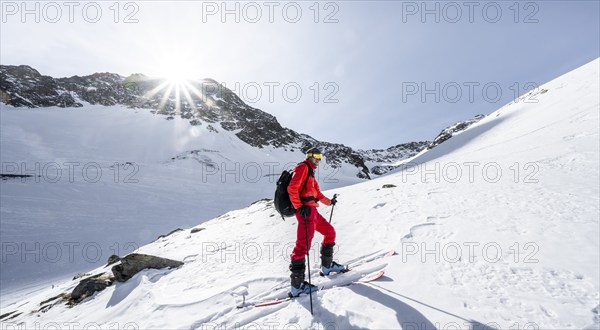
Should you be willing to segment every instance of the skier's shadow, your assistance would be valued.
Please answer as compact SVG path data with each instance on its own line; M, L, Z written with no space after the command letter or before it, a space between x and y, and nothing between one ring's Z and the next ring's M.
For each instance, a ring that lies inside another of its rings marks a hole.
M379 303L395 311L398 324L403 328L412 328L426 330L430 330L437 329L436 326L417 310L409 305L387 294L368 285L354 285L349 288L357 294L367 297L371 300Z
M382 287L374 283L367 285L354 286L350 288L357 293L367 296L372 300L380 303L396 311L396 315L399 323L403 328L416 329L437 329L435 325L426 318L417 310L405 303L384 293L384 291L403 298L420 304L429 308L449 315L461 320L472 330L496 330L495 324L485 324L471 319L467 319L460 316L414 299Z
M417 310L412 307L393 297L371 287L367 285L351 285L348 288L357 294L367 297L371 300L388 307L396 312L396 317L401 328L410 327L421 330L426 330L437 329L432 322L431 322ZM366 327L361 327L351 323L353 312L347 312L343 315L337 315L331 312L321 305L320 298L315 307L314 321L321 323L325 329L370 329ZM356 312L356 318L359 319L365 318ZM305 307L310 308L306 302Z
M396 298L377 289L370 285L359 285L361 284L347 287L357 294L367 297L371 300L379 303L395 311L398 324L401 328L408 329L430 330L437 329L436 325L429 320L420 312L416 309ZM319 300L317 303L318 309L315 309L314 321L322 324L325 329L367 329L351 323L352 316L352 312L346 312L345 315L336 315L323 307ZM473 330L491 330L496 329L492 326L483 324L474 320L469 320L418 301L413 299L382 288L383 290L416 302L433 309L455 317L462 320ZM357 314L358 319L362 318L361 315ZM304 307L309 308L307 302Z

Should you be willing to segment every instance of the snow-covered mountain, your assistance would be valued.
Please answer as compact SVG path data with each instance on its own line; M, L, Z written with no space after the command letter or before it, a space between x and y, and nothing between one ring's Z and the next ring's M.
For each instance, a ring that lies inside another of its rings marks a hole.
M3 103L16 107L24 107L33 108L55 106L64 108L81 107L85 104L110 106L121 105L130 108L151 109L153 113L163 115L169 120L178 117L188 120L194 126L204 126L215 132L223 131L234 132L239 139L256 148L274 147L292 151L298 148L305 150L317 145L323 147L329 165L335 168L348 164L355 166L357 174L360 178L370 178L372 173L365 163L374 163L373 154L377 154L376 161L393 162L413 156L424 148L429 142L411 142L392 147L390 152L380 151L356 151L344 145L319 141L309 136L281 126L274 116L246 104L231 90L211 79L193 80L177 84L162 78L152 78L138 73L125 78L115 73L97 73L84 77L55 78L42 75L36 70L26 65L16 66L1 65L0 70L0 96ZM403 152L396 152L401 148ZM380 170L375 174L382 174Z
M281 221L268 201L260 201L202 224L175 232L135 251L184 262L178 269L144 270L125 282L116 282L71 307L64 304L81 279L56 281L33 292L3 297L1 321L4 327L42 328L48 326L162 329L337 328L404 329L598 329L600 325L600 208L600 121L600 60L596 60L544 85L533 103L518 100L483 118L439 146L421 153L384 177L327 191L326 195L341 194L332 219L338 233L335 258L342 262L392 249L399 254L379 261L387 265L385 276L378 281L324 290L315 295L313 317L306 297L273 307L253 308L248 303L287 289L289 253L295 239L295 221ZM174 193L172 200L154 200L155 208L141 212L185 213L199 195ZM180 177L167 166L162 174L156 169L150 179L168 188L177 185L190 192ZM138 189L123 192L122 199L156 190L145 183ZM211 154L198 148L199 152L180 155L192 164ZM22 203L51 205L51 191L45 196L38 195ZM110 267L99 267L85 276L103 275L110 282ZM321 235L316 235L311 258L313 271L317 265L316 253ZM211 192L214 203L225 203L228 197L216 190ZM11 182L11 195L26 188ZM79 211L101 209L98 205L88 204ZM72 186L74 195L80 194L79 186ZM117 197L109 207L120 207ZM72 204L63 208L78 211Z

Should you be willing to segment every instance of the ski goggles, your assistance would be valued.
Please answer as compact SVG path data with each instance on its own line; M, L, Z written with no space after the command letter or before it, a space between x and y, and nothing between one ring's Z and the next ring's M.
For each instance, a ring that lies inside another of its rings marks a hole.
M321 160L322 158L322 154L314 153L308 153L307 156L307 158L313 158Z

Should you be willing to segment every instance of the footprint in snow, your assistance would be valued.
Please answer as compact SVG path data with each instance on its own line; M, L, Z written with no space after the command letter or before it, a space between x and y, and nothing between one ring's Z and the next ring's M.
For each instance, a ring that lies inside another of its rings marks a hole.
M373 207L373 209L377 209L382 207L386 205L388 203L384 202L383 203L379 203Z
M450 215L443 215L439 216L427 216L426 221L429 223L434 222L436 220L441 219L445 219L450 217Z
M427 198L430 198L438 194L446 194L446 191L442 190L433 190L435 191L431 191L427 192Z
M408 234L401 238L404 239L409 239L413 237L414 237L416 231L420 230L418 229L420 228L433 225L437 225L434 223L422 223L424 224L419 224L412 227L411 227L409 231L410 231L409 234Z

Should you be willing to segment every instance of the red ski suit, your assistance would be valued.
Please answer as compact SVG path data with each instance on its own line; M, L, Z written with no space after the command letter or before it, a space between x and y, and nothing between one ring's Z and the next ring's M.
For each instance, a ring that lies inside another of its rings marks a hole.
M288 191L293 207L297 209L304 205L308 206L312 209L309 216L306 220L297 211L295 215L298 221L296 245L291 254L291 260L299 260L304 259L307 252L307 246L311 245L315 230L324 236L323 245L335 243L336 233L332 225L328 223L326 219L317 212L318 202L314 200L309 200L303 203L300 198L313 197L326 205L331 205L330 199L323 195L320 190L317 182L313 176L309 176L308 166L313 170L317 168L311 161L305 160L296 167L292 178L288 186ZM308 245L306 235L306 224L308 224ZM306 186L302 192L300 191L306 182ZM306 181L308 175L308 181Z

